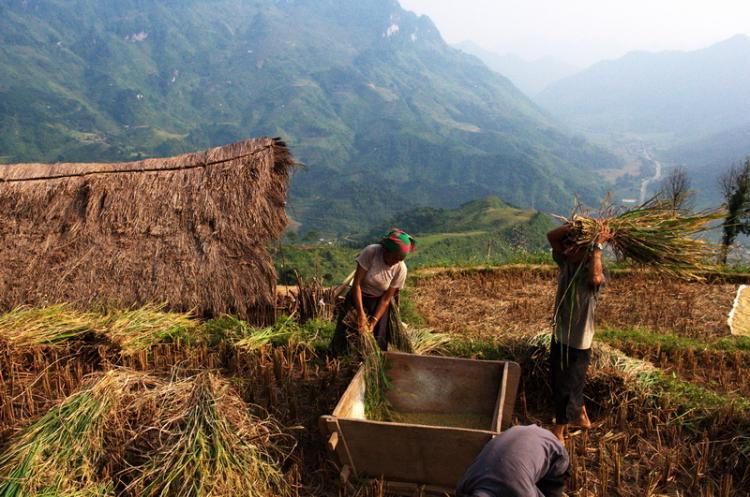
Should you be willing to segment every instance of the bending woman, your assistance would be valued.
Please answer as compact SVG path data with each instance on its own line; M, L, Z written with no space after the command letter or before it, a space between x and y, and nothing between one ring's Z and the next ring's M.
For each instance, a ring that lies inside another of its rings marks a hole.
M357 265L351 288L338 315L336 330L329 348L333 353L340 354L348 350L350 338L357 333L372 332L381 350L387 350L389 343L393 343L400 330L394 328L399 325L400 319L392 319L391 313L399 313L393 297L404 286L407 270L404 261L407 255L415 251L415 240L407 234L396 228L381 237L380 243L366 246L356 259Z

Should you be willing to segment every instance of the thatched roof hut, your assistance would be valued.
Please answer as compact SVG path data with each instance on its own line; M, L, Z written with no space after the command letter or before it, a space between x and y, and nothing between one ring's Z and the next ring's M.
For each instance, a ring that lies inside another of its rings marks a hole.
M278 139L263 138L245 141L192 154L127 163L105 164L62 163L53 165L25 164L0 166L0 312L23 304L42 305L67 301L86 306L102 304L121 307L166 302L171 310L193 310L203 317L231 313L258 325L274 320L276 274L265 243L282 235L286 227L285 200L291 169L296 165L284 143Z

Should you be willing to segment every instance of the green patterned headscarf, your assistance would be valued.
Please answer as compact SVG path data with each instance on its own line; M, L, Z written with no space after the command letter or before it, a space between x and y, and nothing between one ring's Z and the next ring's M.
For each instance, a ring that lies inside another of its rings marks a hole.
M390 252L394 252L400 255L406 255L416 250L416 241L412 237L400 230L396 229L393 229L381 237L381 244Z

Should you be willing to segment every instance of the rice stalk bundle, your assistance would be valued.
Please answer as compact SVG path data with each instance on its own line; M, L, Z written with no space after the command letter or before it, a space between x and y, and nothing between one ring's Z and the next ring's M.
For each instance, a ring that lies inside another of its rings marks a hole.
M613 368L624 373L630 377L631 381L629 384L630 388L636 387L647 389L654 384L657 368L647 361L631 357L619 350L604 343L597 343L594 349L595 352L592 359L592 364L595 369L602 369Z
M294 312L298 317L299 323L305 323L310 320L318 318L330 319L335 305L334 289L326 289L322 284L320 279L315 276L307 279L300 276L296 270L294 272L297 282L297 295L296 304Z
M241 339L235 343L235 347L250 352L258 350L264 346L278 339L289 336L289 332L282 329L278 329L274 327L269 327L258 330L252 329L247 330L245 338Z
M277 344L281 343L291 347L302 345L312 348L316 340L320 340L320 328L316 326L309 326L305 328L300 327L294 316L281 316L274 325L265 328L259 329L248 327L244 322L236 328L234 335L243 337L235 342L235 346L246 351L254 351L259 349L267 344Z
M7 497L52 495L75 496L113 496L113 479L101 470L106 458L107 440L112 438L123 439L109 421L117 407L142 390L147 376L141 373L124 374L116 371L94 377L82 390L68 398L42 418L18 434L0 457L0 496Z
M406 333L413 348L413 353L423 355L434 353L440 354L446 352L446 345L451 341L451 337L447 334L434 332L433 330L421 328L420 329L412 328L407 328Z
M726 216L720 209L706 210L694 214L690 214L674 209L673 204L665 199L656 197L641 205L621 212L619 208L612 206L600 208L598 220L575 212L569 222L573 225L572 236L576 244L586 246L597 240L600 235L605 234L609 235L608 243L618 260L628 260L640 265L674 276L686 279L702 279L699 273L715 266L711 261L716 260L719 246L697 238L695 236L714 228L708 225L714 221L721 219Z
M363 332L357 332L355 347L363 361L362 365L365 385L364 404L365 415L367 419L379 421L391 421L393 417L393 408L387 397L387 392L392 386L385 373L386 359L370 329L366 328ZM344 318L344 322L351 330L358 330L357 311L352 308Z
M190 313L165 312L165 304L156 305L149 304L135 309L117 310L110 310L102 317L101 324L103 332L112 342L120 347L121 353L126 355L133 354L139 351L149 349L154 345L165 342L176 342L193 341L197 339L199 323Z
M123 492L128 495L141 494L148 496L289 496L293 491L278 467L286 454L276 443L286 436L271 418L261 419L250 414L242 399L222 380L208 371L192 378L164 381L143 373L123 371L112 371L94 376L78 393L69 397L40 420L16 436L0 458L0 497L38 496L108 496Z
M10 345L18 347L51 346L70 340L81 339L95 332L100 321L95 314L78 311L68 304L56 304L47 307L33 308L24 306L18 307L11 311L0 315L0 334Z
M407 353L415 353L414 348L401 317L398 300L396 298L392 298L389 304L389 312L390 344L395 350Z
M392 386L385 373L386 367L386 359L372 333L362 333L359 340L358 348L363 357L363 362L365 386L365 414L367 419L379 421L391 421L393 417L393 408L387 397L387 392Z
M127 488L127 492L145 497L158 496L194 497L225 496L280 497L292 495L292 488L278 468L283 453L274 445L274 439L281 437L281 430L270 418L263 420L250 414L242 400L230 387L228 383L210 372L204 372L191 379L174 382L158 394L155 417L161 424L153 430L144 430L135 440L136 445L143 447L144 464L138 468L139 472Z

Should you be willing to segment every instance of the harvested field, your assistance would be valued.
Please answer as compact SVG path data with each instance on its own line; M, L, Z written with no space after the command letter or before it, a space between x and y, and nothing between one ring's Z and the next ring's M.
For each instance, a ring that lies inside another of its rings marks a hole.
M436 331L466 334L470 336L518 336L549 329L556 288L556 270L548 267L533 268L511 268L495 271L490 270L430 272L428 276L418 278L410 289L412 297L418 304L418 311ZM661 276L634 272L613 272L610 283L603 293L597 308L597 328L642 329L692 338L714 338L728 336L730 332L726 321L732 306L738 285L733 283L690 283Z
M595 342L595 356L586 385L587 407L595 427L588 432L577 432L565 440L573 460L573 474L568 486L568 495L589 496L613 495L622 496L715 496L750 494L750 450L747 372L750 361L750 352L731 335L726 321L739 285L718 280L705 283L689 282L636 272L614 272L597 306L597 330L603 331ZM431 272L415 278L409 293L428 326L436 331L454 334L459 341L492 340L523 367L522 385L515 415L515 423L552 426L552 399L546 376L547 349L540 337L549 335L557 272L553 267Z
M731 352L718 350L698 349L691 347L683 349L664 349L630 340L607 340L612 344L631 357L645 360L660 368L663 372L670 374L674 373L681 379L721 394L736 395L750 399L750 379L747 374L750 369L750 354L746 351L735 351Z
M723 496L750 495L750 405L745 377L750 356L750 340L730 335L726 322L738 283L687 283L654 276L616 272L599 305L595 354L585 392L593 430L571 434L566 443L572 455L573 473L568 486L568 496ZM153 308L130 312L76 314L71 308L59 307L47 311L1 315L0 325L0 457L8 452L21 433L104 374L147 374L153 384L193 382L207 371L216 384L227 385L233 407L243 402L249 415L280 428L276 442L280 456L276 461L292 496L390 496L386 488L376 482L354 486L342 483L318 430L318 417L332 412L359 362L328 357L323 349L333 328L322 320L304 326L285 320L272 329L253 330L235 318L206 322L180 314L161 314ZM428 324L421 332L451 333L436 340L443 355L512 360L521 364L522 374L513 423L549 426L553 414L545 365L556 273L552 267L516 267L499 270L420 273L408 283L408 297ZM97 488L110 488L108 495L129 496L158 477L143 476L144 454L106 437L101 448L109 455L100 459L108 479ZM138 422L147 419L156 426L155 417L130 409L108 419L112 429L138 433ZM53 325L46 333L22 333L18 327L34 318ZM154 333L154 323L179 323L171 333ZM100 485L89 473L85 485ZM174 435L175 425L163 425Z

